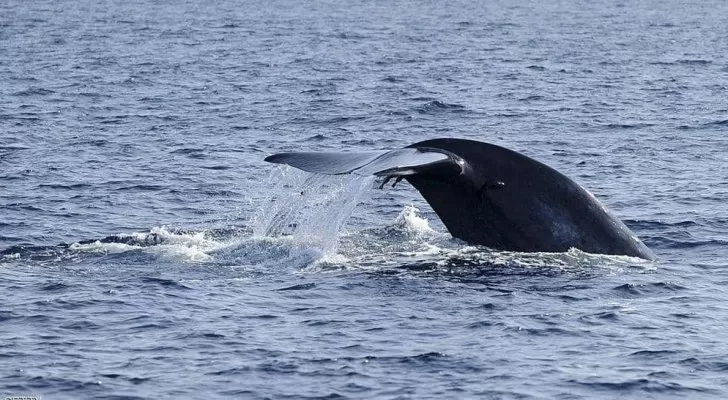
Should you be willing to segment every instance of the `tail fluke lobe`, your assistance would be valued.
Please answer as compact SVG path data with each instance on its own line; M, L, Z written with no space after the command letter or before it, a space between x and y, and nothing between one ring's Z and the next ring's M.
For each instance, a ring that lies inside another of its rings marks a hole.
M301 152L279 153L266 157L264 161L280 164L285 164L307 172L330 175L348 174L369 164L387 152L388 151L373 151L371 152L343 153L344 152Z
M440 175L459 174L462 170L462 160L453 154L439 149L423 148L403 148L389 151L382 151L347 153L328 152L284 153L274 154L264 159L268 162L288 165L308 172L328 175L355 174L365 176L373 175L390 178L395 177L403 177L425 173Z

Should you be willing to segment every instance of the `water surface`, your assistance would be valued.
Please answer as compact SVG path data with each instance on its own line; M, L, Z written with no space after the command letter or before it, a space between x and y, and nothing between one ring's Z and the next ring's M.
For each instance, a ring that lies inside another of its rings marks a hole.
M0 6L0 285L0 393L61 398L496 398L500 399L721 398L728 396L727 218L728 170L728 4L721 1L565 2L352 2L118 2L5 0ZM570 251L563 254L513 254L470 246L452 239L419 194L405 183L380 191L373 180L317 177L263 163L264 156L281 151L358 151L392 148L435 137L459 137L491 142L531 155L579 181L623 219L660 257L656 263Z

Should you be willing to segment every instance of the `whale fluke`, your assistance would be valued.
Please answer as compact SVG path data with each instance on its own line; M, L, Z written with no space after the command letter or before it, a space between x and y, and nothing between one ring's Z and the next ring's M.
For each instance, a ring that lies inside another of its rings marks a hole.
M399 176L413 175L429 170L448 170L458 174L461 170L461 159L453 154L434 148L403 148L386 151L356 152L294 152L274 154L265 158L267 162L289 165L307 172L330 175L353 174L365 176L373 175L380 176L394 175Z
M317 153L281 153L267 157L265 161L289 165L312 173L336 175L344 174L373 175L385 177L383 184L395 177L395 183L405 179L421 193L453 236L471 243L502 250L533 252L564 252L573 247L591 253L623 255L654 259L654 254L617 218L612 215L593 195L569 178L549 166L517 152L493 144L461 139L434 139L416 143L401 149L354 153L339 152Z

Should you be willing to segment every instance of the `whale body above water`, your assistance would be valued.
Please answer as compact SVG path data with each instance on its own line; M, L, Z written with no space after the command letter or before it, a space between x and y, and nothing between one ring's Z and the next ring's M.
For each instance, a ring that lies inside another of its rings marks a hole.
M486 246L494 249L521 252L565 252L573 247L589 253L632 256L652 260L655 256L622 221L614 216L589 192L574 181L551 167L517 152L496 145L472 140L446 138L422 141L400 149L363 152L298 152L274 154L266 158L268 162L288 165L312 173L333 175L350 174L379 176L384 179L382 185L393 179L395 184L404 179L417 189L439 217L452 236L473 244Z

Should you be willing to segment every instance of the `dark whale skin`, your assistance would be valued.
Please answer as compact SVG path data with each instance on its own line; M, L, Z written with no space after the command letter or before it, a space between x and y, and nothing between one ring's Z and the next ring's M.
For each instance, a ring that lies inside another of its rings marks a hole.
M565 252L573 247L589 253L630 256L653 260L655 256L622 221L615 217L590 193L574 181L551 167L517 152L493 144L463 139L446 138L422 141L400 149L350 153L342 152L304 153L298 152L273 154L264 161L290 165L308 172L335 175L345 174L376 175L385 178L382 185L392 179L398 182L405 179L417 189L431 206L452 235L469 243L501 250L524 252Z
M434 139L413 144L407 147L440 149L453 154L464 160L462 171L459 175L445 177L428 174L419 174L405 177L424 197L453 236L468 242L497 249L526 252L562 252L575 248L590 253L632 256L652 260L655 256L624 223L614 216L590 193L574 181L549 166L517 152L491 144L466 139Z

